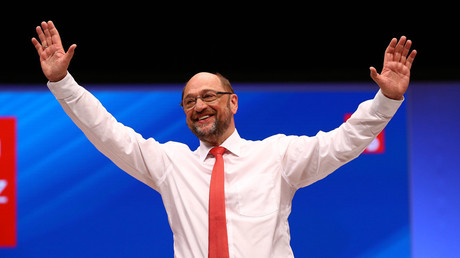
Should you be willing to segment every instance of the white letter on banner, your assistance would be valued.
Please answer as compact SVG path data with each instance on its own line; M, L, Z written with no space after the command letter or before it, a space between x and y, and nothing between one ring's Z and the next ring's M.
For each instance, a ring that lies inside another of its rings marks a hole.
M1 196L2 191L6 188L7 184L7 181L3 179L1 179L0 182L0 204L6 204L8 202L8 198L5 196Z

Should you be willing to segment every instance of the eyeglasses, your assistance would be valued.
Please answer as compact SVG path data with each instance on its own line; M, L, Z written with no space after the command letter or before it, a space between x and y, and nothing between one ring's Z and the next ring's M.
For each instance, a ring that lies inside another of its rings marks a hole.
M194 97L188 97L183 100L180 104L185 110L193 108L196 104L198 98L202 100L204 102L208 103L212 102L216 100L223 94L234 94L230 92L223 92L215 91L209 90L211 91L207 91L200 96Z

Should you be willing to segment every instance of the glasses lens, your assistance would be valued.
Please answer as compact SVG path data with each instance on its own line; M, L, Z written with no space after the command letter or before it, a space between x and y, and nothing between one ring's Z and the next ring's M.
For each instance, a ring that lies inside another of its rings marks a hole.
M183 103L183 107L187 109L188 109L192 108L195 104L196 103L196 99L194 98L187 98L185 99L184 99Z
M217 93L215 92L208 92L202 95L201 99L206 102L211 102L217 99Z

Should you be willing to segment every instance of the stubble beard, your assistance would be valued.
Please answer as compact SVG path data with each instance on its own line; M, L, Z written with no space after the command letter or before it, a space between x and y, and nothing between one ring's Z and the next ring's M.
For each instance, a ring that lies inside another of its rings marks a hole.
M229 102L225 111L225 120L221 121L217 119L217 113L214 117L214 121L209 129L205 129L206 125L202 127L203 126L198 126L194 123L190 128L195 135L201 140L207 142L215 142L219 137L219 136L223 135L225 131L229 128L231 121L232 115L231 117L230 107Z

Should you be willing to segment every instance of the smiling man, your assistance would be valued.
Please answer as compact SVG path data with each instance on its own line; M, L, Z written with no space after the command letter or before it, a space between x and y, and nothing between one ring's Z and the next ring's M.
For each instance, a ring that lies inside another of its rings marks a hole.
M203 142L213 146L218 146L224 142L235 130L235 124L233 115L236 114L238 106L238 99L227 79L220 75L203 72L197 74L191 78L184 88L184 94L186 94L181 103L187 118L187 124L191 131ZM224 97L223 95L229 95Z
M411 42L403 36L398 40L393 38L385 52L384 66L380 75L374 67L370 68L371 78L381 87L373 99L361 103L352 116L338 128L327 133L319 132L315 137L276 135L260 141L252 141L241 138L235 127L234 117L238 108L238 98L227 79L219 74L199 73L192 77L184 87L181 103L186 116L187 125L200 141L200 146L193 151L183 144L175 142L160 143L151 138L145 139L132 129L118 122L92 94L77 84L67 70L77 45L71 45L66 53L63 48L60 37L53 23L48 21L37 27L38 40L33 37L32 42L38 52L43 73L49 80L48 87L69 116L95 146L123 170L160 193L165 207L173 234L175 257L293 257L290 241L288 217L291 211L292 199L296 191L325 177L344 164L357 157L385 127L400 106L409 84L411 66L416 54L415 50L410 52Z

